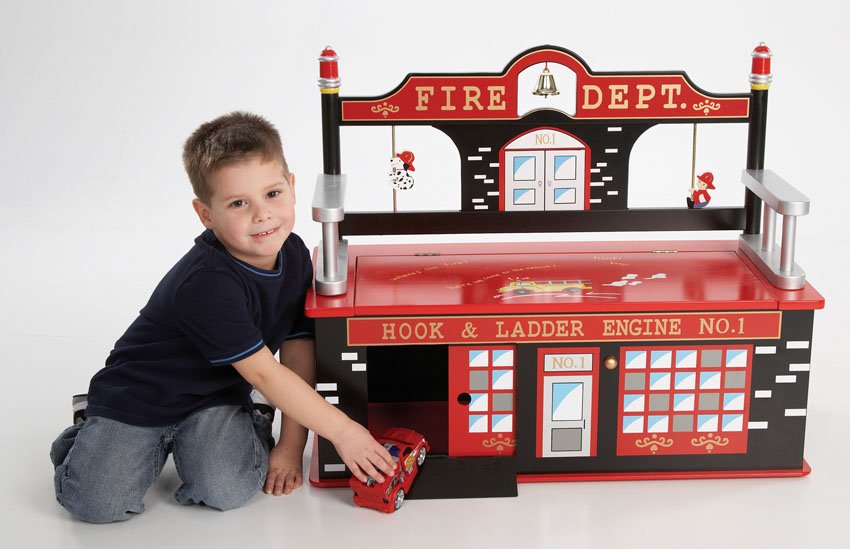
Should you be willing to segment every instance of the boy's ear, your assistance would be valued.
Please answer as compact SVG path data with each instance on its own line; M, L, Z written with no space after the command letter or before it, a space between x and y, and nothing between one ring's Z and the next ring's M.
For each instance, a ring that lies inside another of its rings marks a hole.
M291 187L294 192L295 189L295 174L294 172L290 172L289 177L289 182Z
M205 227L209 229L213 228L210 212L209 208L199 199L195 198L192 202L193 207L195 210L201 222Z

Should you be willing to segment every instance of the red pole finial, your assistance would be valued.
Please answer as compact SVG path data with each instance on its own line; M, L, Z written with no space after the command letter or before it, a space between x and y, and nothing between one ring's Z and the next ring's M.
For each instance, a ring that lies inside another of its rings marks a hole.
M319 56L320 74L318 84L322 93L338 93L340 85L340 80L338 70L338 57L336 53L330 46L326 46Z
M752 51L752 67L749 79L751 85L751 89L758 90L765 90L769 88L772 81L771 66L772 52L763 41Z

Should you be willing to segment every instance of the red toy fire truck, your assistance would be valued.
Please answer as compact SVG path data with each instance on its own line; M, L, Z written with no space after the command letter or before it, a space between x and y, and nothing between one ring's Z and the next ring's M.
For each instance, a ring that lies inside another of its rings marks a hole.
M388 451L396 461L398 465L395 472L392 476L386 476L383 482L378 483L370 477L366 484L351 476L349 484L354 492L353 500L358 506L373 508L390 514L402 506L405 497L425 460L430 447L424 436L412 430L403 428L392 428L385 432L383 436L377 439Z

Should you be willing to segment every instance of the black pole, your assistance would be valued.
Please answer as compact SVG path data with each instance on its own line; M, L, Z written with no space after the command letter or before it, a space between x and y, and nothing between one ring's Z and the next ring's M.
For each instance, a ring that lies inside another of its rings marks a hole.
M339 120L340 122L340 98L338 93L321 93L322 109L323 164L324 174L333 175L341 174Z
M764 170L765 147L767 116L768 89L753 89L752 93L751 108L748 133L747 169ZM745 196L746 220L744 234L756 234L760 232L762 201L747 188Z

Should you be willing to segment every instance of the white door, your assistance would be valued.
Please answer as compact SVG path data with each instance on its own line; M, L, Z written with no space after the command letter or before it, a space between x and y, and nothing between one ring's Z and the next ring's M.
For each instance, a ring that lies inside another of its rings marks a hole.
M544 151L505 151L505 211L523 211L544 210L545 194L544 182L546 166Z
M558 375L543 377L544 398L542 414L543 418L542 443L542 457L570 457L591 455L591 444L593 379L591 375Z
M583 210L585 201L584 192L585 150L545 150L545 210Z

